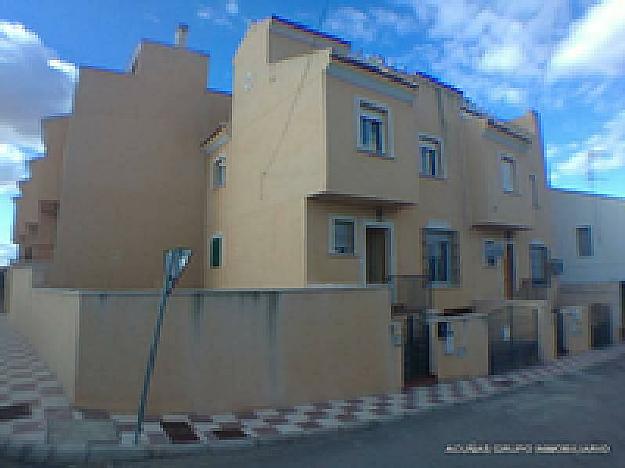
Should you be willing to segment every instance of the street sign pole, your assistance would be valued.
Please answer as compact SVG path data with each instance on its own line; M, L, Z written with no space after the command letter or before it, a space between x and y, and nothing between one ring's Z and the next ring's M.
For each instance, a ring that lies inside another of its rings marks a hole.
M167 298L172 291L178 278L179 278L188 263L191 253L189 249L183 249L179 248L169 250L165 253L164 260L164 281L158 309L158 314L152 341L149 352L137 416L137 422L135 434L135 445L139 444L145 413L145 407L147 400L151 378L153 373L165 313Z

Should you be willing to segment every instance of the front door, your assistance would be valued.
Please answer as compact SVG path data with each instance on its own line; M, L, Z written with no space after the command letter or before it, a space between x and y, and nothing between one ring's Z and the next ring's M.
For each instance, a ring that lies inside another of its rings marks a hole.
M515 278L514 251L514 245L511 243L507 243L506 246L503 259L504 283L504 295L505 299L513 299L514 292Z
M366 280L367 284L381 284L388 282L388 241L387 237L388 229L383 227L368 227L366 229Z

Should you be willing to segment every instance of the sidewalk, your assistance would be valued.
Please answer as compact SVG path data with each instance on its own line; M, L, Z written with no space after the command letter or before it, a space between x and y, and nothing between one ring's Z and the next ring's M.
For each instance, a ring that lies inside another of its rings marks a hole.
M9 327L6 317L0 317L0 447L8 457L37 462L71 462L134 459L194 453L210 450L231 450L310 435L365 427L382 422L395 420L435 408L475 400L614 359L625 354L625 345L621 344L612 347L558 360L552 364L524 369L503 375L409 389L401 393L366 396L354 399L319 402L291 407L215 415L181 414L168 414L146 420L140 446L134 446L135 416L72 408L54 376L26 341ZM10 405L17 405L10 411L3 408Z

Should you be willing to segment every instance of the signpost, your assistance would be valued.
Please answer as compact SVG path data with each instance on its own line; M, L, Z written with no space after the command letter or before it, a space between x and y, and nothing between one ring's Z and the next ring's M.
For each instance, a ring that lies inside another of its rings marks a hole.
M150 382L154 367L164 317L167 298L173 290L178 280L186 268L190 260L192 253L191 249L182 247L167 250L164 254L164 280L158 310L158 314L146 367L142 391L140 398L135 436L135 445L139 444L140 436L142 429Z

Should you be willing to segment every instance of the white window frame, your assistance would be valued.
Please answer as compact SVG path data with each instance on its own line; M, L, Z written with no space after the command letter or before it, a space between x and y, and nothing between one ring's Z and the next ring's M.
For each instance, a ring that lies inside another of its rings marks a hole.
M227 159L225 155L221 154L214 159L211 166L212 168L212 189L219 189L225 187L226 183L226 179ZM223 172L220 183L217 183L217 179L218 163L220 168L223 168Z
M593 258L595 253L594 248L594 242L592 226L588 224L583 225L577 225L575 228L575 239L577 255L578 258ZM590 248L590 255L581 255L580 249L579 234L579 229L583 228L588 229L589 234Z
M444 152L442 139L440 137L428 134L422 133L418 135L418 146L419 150L418 155L418 170L421 177L433 179L445 179L447 172L446 162L444 156ZM428 172L427 174L423 172L422 159L422 149L424 147L434 149L437 155L436 159L438 168L437 174L432 175Z
M357 243L357 233L356 218L352 216L338 215L332 215L329 217L328 244L328 253L334 256L345 256L352 257L356 255L357 249L356 245ZM336 221L347 221L352 223L353 234L353 252L346 253L338 252L336 251L335 224Z
M391 110L388 105L378 102L374 100L362 97L355 97L354 117L356 129L355 133L356 137L356 146L357 150L378 157L390 159L394 159L394 144L393 119ZM363 103L375 108L386 114L386 119L385 132L382 133L382 152L380 153L372 149L361 144L362 139L361 116L365 116L379 120L379 116L375 113L362 108Z
M486 253L486 247L487 243L491 242L496 245L499 241L495 239L489 238L482 240L482 266L486 268L496 268L500 265L499 257L495 255L495 264L493 265L489 264L488 261Z
M501 184L503 192L507 194L516 194L518 186L517 177L517 162L515 158L511 155L506 153L502 153L499 157L500 169L499 167ZM512 170L511 178L512 186L510 190L507 189L505 185L505 179L503 169L505 164L509 164Z
M224 264L224 237L222 233L218 232L211 235L209 239L209 253L208 257L209 263L209 268L213 270L217 270L223 268ZM220 239L220 257L219 266L213 266L213 261L212 257L213 251L213 239Z

